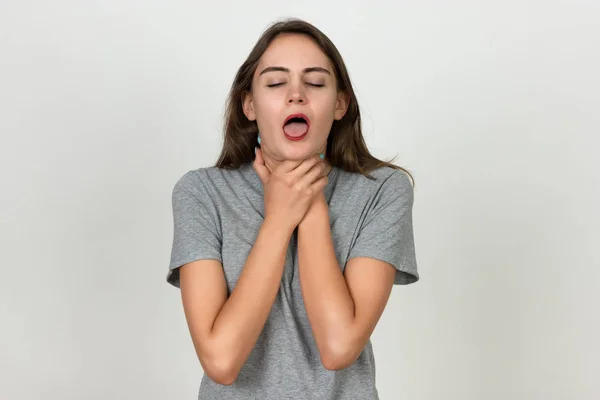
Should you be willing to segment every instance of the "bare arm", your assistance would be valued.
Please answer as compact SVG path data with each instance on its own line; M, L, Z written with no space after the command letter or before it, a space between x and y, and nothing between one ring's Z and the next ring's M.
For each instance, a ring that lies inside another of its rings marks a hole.
M383 312L389 298L394 280L395 270L390 264L370 258L357 258L349 260L343 276L335 255L329 223L328 205L322 198L315 202L298 228L298 252L301 288L307 313L320 354L322 362L326 369L334 370L346 368L355 361L364 348Z
M180 284L186 317L196 352L204 370L213 381L227 385L234 382L257 340L266 322L280 285L289 241L293 231L305 214L315 194L321 192L326 183L326 178L322 176L323 168L318 157L298 162L283 162L272 175L267 169L259 149L254 166L264 186L265 219L235 287L228 299L222 265L216 260L201 260L181 266Z
M280 285L287 248L291 234L290 230L270 221L265 221L260 230L257 239L234 289L228 299L225 280L221 263L215 260L200 260L182 266L180 271L181 293L186 319L197 355L206 374L215 382L226 385L233 383L255 344L265 324Z

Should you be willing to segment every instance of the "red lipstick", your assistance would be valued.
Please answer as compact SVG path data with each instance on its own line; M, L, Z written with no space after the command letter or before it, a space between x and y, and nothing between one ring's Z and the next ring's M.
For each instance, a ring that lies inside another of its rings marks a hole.
M305 114L301 113L295 113L297 114L292 114L287 117L284 122L283 125L284 127L291 119L295 118L299 118L304 119L304 120L309 127L310 127L310 121L309 119Z
M310 127L310 123L309 119L305 114L301 113L296 113L294 114L290 114L285 120L283 126L283 132L285 136L288 140L294 141L298 141L302 139L306 136L308 132Z

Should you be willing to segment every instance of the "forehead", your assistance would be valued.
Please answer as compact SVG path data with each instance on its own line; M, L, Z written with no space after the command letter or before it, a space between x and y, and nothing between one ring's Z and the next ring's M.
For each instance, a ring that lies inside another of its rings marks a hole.
M316 43L309 36L298 34L282 34L273 40L267 49L263 54L259 61L258 68L270 66L281 66L293 69L302 69L308 67L320 66L331 70L331 65L328 58Z

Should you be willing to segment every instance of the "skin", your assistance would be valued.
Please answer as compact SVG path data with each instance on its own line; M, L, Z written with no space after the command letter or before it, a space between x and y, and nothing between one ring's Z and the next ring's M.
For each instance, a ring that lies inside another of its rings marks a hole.
M267 168L272 171L284 160L301 161L311 156L325 151L327 140L333 121L341 119L347 110L349 96L337 90L334 69L326 56L312 40L304 36L287 34L276 38L262 56L257 67L252 86L252 92L247 94L243 103L244 111L249 120L257 122L262 141L261 147ZM286 117L295 113L303 113L310 119L310 128L307 136L300 141L290 141L283 136L282 128ZM277 69L288 69L283 71Z
M333 370L345 368L354 362L368 341L385 307L393 285L395 270L390 264L367 258L356 258L348 261L344 276L335 256L329 223L329 210L323 192L331 165L317 155L324 151L333 120L342 118L348 106L348 97L337 90L336 81L330 61L314 42L302 35L282 35L273 41L260 60L253 79L253 89L243 99L244 112L249 119L257 122L262 140L253 165L263 184L264 190L265 218L253 247L235 287L229 297L221 263L214 260L199 260L182 266L180 270L181 292L185 315L196 352L206 374L215 382L228 386L234 382L262 331L280 286L288 244L294 229L298 229L298 250L301 288L308 316L324 367ZM309 134L301 141L290 141L283 136L282 126L286 116L299 112L306 114L310 120Z

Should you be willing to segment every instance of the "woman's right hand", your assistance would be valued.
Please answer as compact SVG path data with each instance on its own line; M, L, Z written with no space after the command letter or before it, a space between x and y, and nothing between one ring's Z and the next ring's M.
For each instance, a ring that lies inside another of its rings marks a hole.
M274 221L282 224L292 231L302 220L315 196L324 189L327 183L327 177L324 173L326 169L326 164L318 155L299 161L285 161L271 172L266 167L261 150L257 148L255 161L253 165L263 184L264 190L264 198L265 220Z

